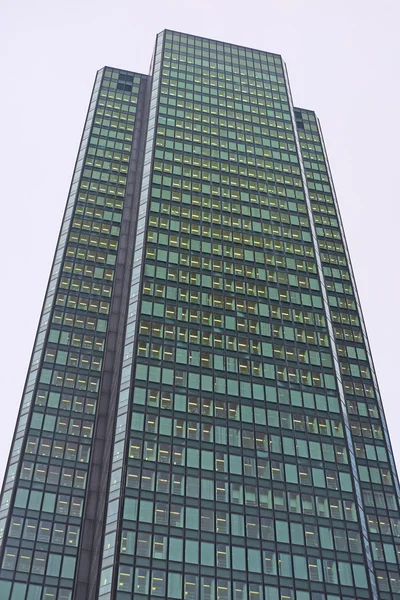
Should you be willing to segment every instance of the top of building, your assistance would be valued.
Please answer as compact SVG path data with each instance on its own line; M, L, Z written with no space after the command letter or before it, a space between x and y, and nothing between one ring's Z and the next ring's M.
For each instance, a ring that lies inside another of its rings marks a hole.
M160 35L165 33L167 40L169 34L174 37L179 36L180 40L189 42L194 41L196 46L196 41L201 43L202 46L207 47L207 45L215 46L217 50L222 50L226 47L236 48L243 51L254 52L264 54L279 58L283 63L283 59L280 54L243 45L223 41L201 36L176 31L174 30L166 29L157 34Z

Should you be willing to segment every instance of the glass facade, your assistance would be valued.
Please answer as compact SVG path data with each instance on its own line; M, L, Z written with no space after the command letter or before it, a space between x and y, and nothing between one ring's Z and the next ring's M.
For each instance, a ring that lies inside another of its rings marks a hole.
M98 399L104 374L105 359L120 235L135 125L135 119L140 87L146 84L147 77L105 67L97 75L74 174L49 286L45 302L3 489L0 517L2 534L0 585L0 599L67 600L72 599L88 485L88 474L95 435Z
M312 111L294 108L285 67L281 56L165 30L157 38L150 77L105 67L97 76L28 377L2 494L0 598L7 600L120 600L154 598L194 600L400 600L400 542L399 483L319 122Z

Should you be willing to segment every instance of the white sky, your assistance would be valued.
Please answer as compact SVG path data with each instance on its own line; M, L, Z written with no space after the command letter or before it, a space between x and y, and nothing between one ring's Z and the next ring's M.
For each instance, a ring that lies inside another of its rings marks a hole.
M147 74L157 31L167 28L279 53L287 63L295 105L315 110L320 117L330 160L390 430L395 455L400 461L400 440L395 423L400 416L395 382L397 345L400 341L400 320L395 318L399 302L398 262L399 210L398 174L400 129L398 116L400 39L398 30L400 3L396 0L334 0L251 0L244 3L231 0L162 0L112 0L35 0L3 0L0 10L1 114L1 236L3 272L0 297L2 321L0 355L0 481L3 475L52 259L95 73L104 64Z

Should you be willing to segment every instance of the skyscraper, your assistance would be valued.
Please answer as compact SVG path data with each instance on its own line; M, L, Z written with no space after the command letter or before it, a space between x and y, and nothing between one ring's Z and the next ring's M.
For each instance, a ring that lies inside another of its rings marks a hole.
M172 600L389 600L400 598L400 542L399 483L320 127L314 112L293 106L285 65L278 55L169 31L158 34L150 76L107 67L97 73L36 338L3 487L1 501L0 600L119 600L157 598Z

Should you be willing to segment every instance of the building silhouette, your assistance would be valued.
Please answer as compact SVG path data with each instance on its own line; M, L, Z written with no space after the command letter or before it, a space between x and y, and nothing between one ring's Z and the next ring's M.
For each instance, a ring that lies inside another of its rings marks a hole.
M155 598L190 600L387 600L400 598L399 558L400 546L399 483L320 126L314 111L293 107L285 65L279 55L165 30L157 36L150 76L105 66L96 76L22 400L1 496L0 600L119 600Z

